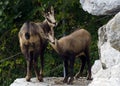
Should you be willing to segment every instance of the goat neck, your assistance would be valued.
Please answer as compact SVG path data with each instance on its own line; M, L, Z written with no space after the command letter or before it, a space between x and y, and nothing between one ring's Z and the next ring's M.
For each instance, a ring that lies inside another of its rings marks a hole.
M60 50L59 39L58 41L55 37L55 42L54 43L50 42L50 44L57 53L60 54Z
M53 28L55 27L51 27L48 23L46 19L45 19L41 25L41 26L43 29L45 33L49 33L49 31L52 35L53 38L54 36L54 32Z
M47 32L49 32L47 31L51 29L51 28L45 19L41 25L40 25L46 33Z

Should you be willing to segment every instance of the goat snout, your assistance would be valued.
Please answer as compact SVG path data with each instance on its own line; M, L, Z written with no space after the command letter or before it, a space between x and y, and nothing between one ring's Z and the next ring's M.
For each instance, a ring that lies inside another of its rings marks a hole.
M49 40L51 43L55 44L55 42L53 38Z
M50 42L53 44L55 44L55 41Z
M48 34L48 40L52 43L54 44L55 42L55 40L53 36L49 33Z
M57 22L53 23L55 24L55 28L58 24Z
M54 27L57 27L58 23L56 22L54 22L52 23Z

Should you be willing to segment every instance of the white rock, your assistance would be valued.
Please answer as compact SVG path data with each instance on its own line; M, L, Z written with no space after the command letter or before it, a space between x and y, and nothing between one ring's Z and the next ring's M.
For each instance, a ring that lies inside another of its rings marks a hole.
M119 86L120 84L120 79L115 78L109 79L101 78L97 78L93 80L94 81L87 86Z
M110 42L111 46L120 51L120 11L119 13L115 15L115 17L111 20L110 20L106 26L106 31L108 35L108 41Z
M80 0L80 2L82 6L83 9L89 13L91 13L93 15L107 15L114 14L118 12L119 12L120 8L120 0Z
M95 74L96 74L102 69L102 65L100 60L96 60L93 66L92 67L91 72L92 70L92 76L93 74L92 78L94 78Z
M93 81L88 85L91 86L119 86L120 84L120 64L117 65L112 67L104 70L102 69L95 75L94 76L94 77Z
M103 63L105 67L110 67L119 63L120 63L120 51L119 53L120 49L120 11L118 14L117 13L113 19L112 19L105 25L98 30L99 40L98 45L100 53L100 59L102 63L102 65Z
M120 67L120 64L116 65L112 67L107 69L101 69L95 74L93 78L95 79L98 78L105 79L109 79L113 78L120 79L120 69L119 71Z
M92 67L92 73L93 81L88 85L91 86L120 86L120 11L118 14L117 13L113 19L112 19L105 25L98 30L98 34L99 38L98 46L99 50L100 58L99 60L95 61L94 65Z
M100 59L103 67L106 68L111 67L118 64L119 62L120 64L120 52L115 49L112 47L111 46L109 42L106 42L101 46L100 51L101 55Z

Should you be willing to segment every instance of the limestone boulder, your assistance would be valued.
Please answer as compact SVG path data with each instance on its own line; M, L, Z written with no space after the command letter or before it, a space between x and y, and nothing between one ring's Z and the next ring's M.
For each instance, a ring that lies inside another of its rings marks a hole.
M80 2L82 6L83 9L89 13L93 15L110 15L115 14L120 11L120 0L80 0Z
M91 86L120 86L120 12L114 16L108 23L100 28L99 27L98 34L99 39L98 43L99 53L100 59L95 61L94 65L92 67L92 73L93 81L88 85Z

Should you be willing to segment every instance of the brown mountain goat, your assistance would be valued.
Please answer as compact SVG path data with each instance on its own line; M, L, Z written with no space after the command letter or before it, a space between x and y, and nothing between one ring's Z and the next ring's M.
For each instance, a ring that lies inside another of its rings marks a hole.
M21 50L25 57L27 62L27 69L26 80L29 81L30 81L31 75L32 66L34 66L35 73L37 78L38 78L39 81L43 81L43 74L44 58L43 58L45 47L46 49L47 42L47 38L46 40L47 35L45 34L50 33L54 38L54 34L53 27L57 26L56 25L56 21L54 17L54 10L52 6L50 12L46 13L45 12L44 18L45 16L45 20L44 21L40 23L28 22L24 23L20 30L18 35L19 37L20 46ZM40 54L41 65L41 69L39 74L37 63L37 58Z
M79 78L80 75L83 71L84 67L87 61L88 69L88 75L87 79L91 79L91 68L90 63L89 48L91 40L91 36L89 32L84 29L79 29L81 30L78 30L67 36L63 37L58 40L53 38L50 34L48 34L48 38L50 42L50 44L59 55L63 58L65 71L65 77L63 81L65 83L71 84L74 79L73 75L73 71L74 65L75 57L81 56L82 65L79 71L76 75L76 76L74 77ZM71 71L68 71L68 68L70 65L70 69L69 70ZM82 56L81 55L82 53L86 55ZM68 81L69 76L70 78Z

